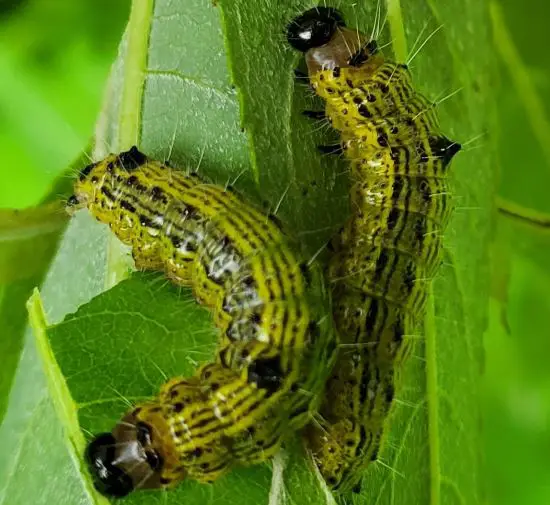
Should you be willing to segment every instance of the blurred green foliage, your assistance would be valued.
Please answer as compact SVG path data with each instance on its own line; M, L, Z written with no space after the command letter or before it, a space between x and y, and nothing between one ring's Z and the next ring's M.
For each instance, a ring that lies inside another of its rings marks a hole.
M91 135L100 106L104 84L128 15L130 0L0 0L0 148L2 152L0 195L0 207L24 207L35 204L47 193L53 181L85 147ZM490 326L486 334L486 375L484 400L488 503L503 505L538 505L550 502L550 384L548 315L550 311L550 233L519 225L501 218L495 231L495 252L493 259L495 274L495 299L491 308ZM495 27L498 33L508 35L521 61L521 67L501 51L494 51L501 68L501 82L497 91L500 131L488 133L499 136L501 178L500 195L510 200L550 214L550 160L537 119L550 117L550 54L547 50L547 23L550 7L545 0L501 0L502 23ZM517 85L519 71L532 87L542 108L535 110L526 98L525 89ZM484 138L472 143L483 149Z
M54 179L85 147L92 133L102 96L104 85L128 16L130 0L5 0L0 3L0 149L3 154L0 169L0 207L25 207L36 203L48 190Z
M550 502L550 370L548 363L550 348L548 317L550 312L550 230L539 229L500 218L497 223L493 257L495 296L491 309L490 327L485 336L486 358L486 372L484 405L489 502L501 505L538 505ZM499 193L508 200L541 212L550 213L548 190L550 183L550 55L547 48L549 4L541 0L500 0L500 10L493 8L501 22L493 15L496 51L500 66L501 83L497 91L499 111L499 147L501 178Z

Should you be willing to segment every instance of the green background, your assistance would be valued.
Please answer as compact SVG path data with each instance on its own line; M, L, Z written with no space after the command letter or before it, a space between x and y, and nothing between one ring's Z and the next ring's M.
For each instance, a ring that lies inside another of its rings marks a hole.
M0 165L0 207L21 209L37 204L51 191L56 179L87 146L101 105L104 86L128 17L129 2L108 0L25 0L21 1L0 1L0 147L2 154ZM548 322L550 311L550 232L498 216L492 250L493 286L489 328L485 335L485 355L482 404L483 415L486 502L493 504L550 504L550 334ZM493 96L486 98L497 102L499 129L486 134L497 144L500 175L499 195L510 201L550 215L550 127L547 119L550 110L550 55L547 50L547 24L550 8L543 0L501 0L500 5L504 23L494 22L495 47L479 49L485 53L490 50L499 66L499 80L492 89ZM489 144L487 138L482 137L470 146L482 150ZM3 501L0 493L0 504L19 505L14 501ZM8 332L0 331L1 339L9 339L9 325ZM1 348L9 360L10 347ZM0 491L8 484L0 481ZM474 24L472 30L482 29Z

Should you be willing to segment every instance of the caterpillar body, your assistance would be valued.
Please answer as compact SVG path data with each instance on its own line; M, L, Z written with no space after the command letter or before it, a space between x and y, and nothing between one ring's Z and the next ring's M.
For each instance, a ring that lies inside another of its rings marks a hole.
M342 15L334 8L316 7L295 18L288 26L287 39L292 46L305 54L310 86L325 100L324 116L341 135L341 151L350 162L352 185L350 197L352 214L332 244L333 253L329 263L328 274L333 287L334 321L343 346L327 385L323 403L320 408L321 427L312 423L307 429L306 439L318 467L329 486L338 492L358 491L365 468L377 458L397 384L398 368L406 356L409 345L407 337L422 322L429 281L439 265L440 237L449 217L447 170L450 161L461 147L440 134L434 105L414 89L406 66L385 60L378 52L376 42L346 27ZM313 112L308 115L319 117L319 113Z
M322 275L315 264L310 265L273 216L268 216L232 191L206 182L196 175L186 175L145 156L134 147L128 151L108 157L85 168L75 184L75 191L68 203L70 208L86 207L101 223L106 223L121 241L131 246L136 268L144 270L162 270L177 284L191 286L197 299L213 310L215 321L222 333L215 361L201 367L194 376L174 378L163 385L157 398L135 407L123 416L111 433L100 434L87 447L87 457L97 488L106 495L122 496L137 488L170 487L185 478L211 483L234 465L248 465L267 460L278 450L285 435L305 425L317 408L324 383L334 360L336 342L330 319L330 298L325 290Z

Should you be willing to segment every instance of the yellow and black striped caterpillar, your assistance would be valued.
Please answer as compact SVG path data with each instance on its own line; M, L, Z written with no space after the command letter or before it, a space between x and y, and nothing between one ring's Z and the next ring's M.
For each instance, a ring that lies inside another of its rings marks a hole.
M326 104L324 113L306 111L309 116L326 118L341 135L341 145L329 150L342 152L351 164L351 216L333 242L328 275L332 283L335 325L346 351L341 352L326 387L325 397L320 409L321 425L311 424L307 430L307 441L318 467L330 487L339 492L358 491L363 471L378 455L388 414L393 401L396 385L396 368L402 363L407 351L407 336L422 322L429 283L438 266L442 232L448 220L449 212L447 172L449 163L461 146L441 135L433 104L413 89L408 67L384 59L378 52L376 42L346 27L342 15L334 8L318 7L305 12L290 23L287 30L288 41L296 49L305 53L310 85Z
M136 268L144 270L162 270L177 284L191 286L197 299L212 309L221 337L215 361L202 366L194 376L174 378L165 384L156 398L137 406L123 416L112 431L98 436L87 447L87 458L97 488L105 495L122 496L137 488L169 487L186 478L210 483L235 465L250 465L269 459L278 449L285 435L306 424L318 406L322 389L332 365L336 344L330 318L330 302L319 270L299 253L297 246L284 232L274 216L267 216L229 189L208 183L194 174L186 175L147 157L134 147L128 151L108 157L85 168L75 184L75 191L68 203L70 208L86 207L101 222L106 223L122 242L131 246Z

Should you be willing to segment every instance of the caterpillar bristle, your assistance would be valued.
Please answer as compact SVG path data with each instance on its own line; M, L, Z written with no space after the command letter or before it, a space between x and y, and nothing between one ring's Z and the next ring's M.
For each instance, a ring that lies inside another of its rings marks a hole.
M294 69L294 75L297 80L305 80L309 82L309 77L306 73L299 69Z

